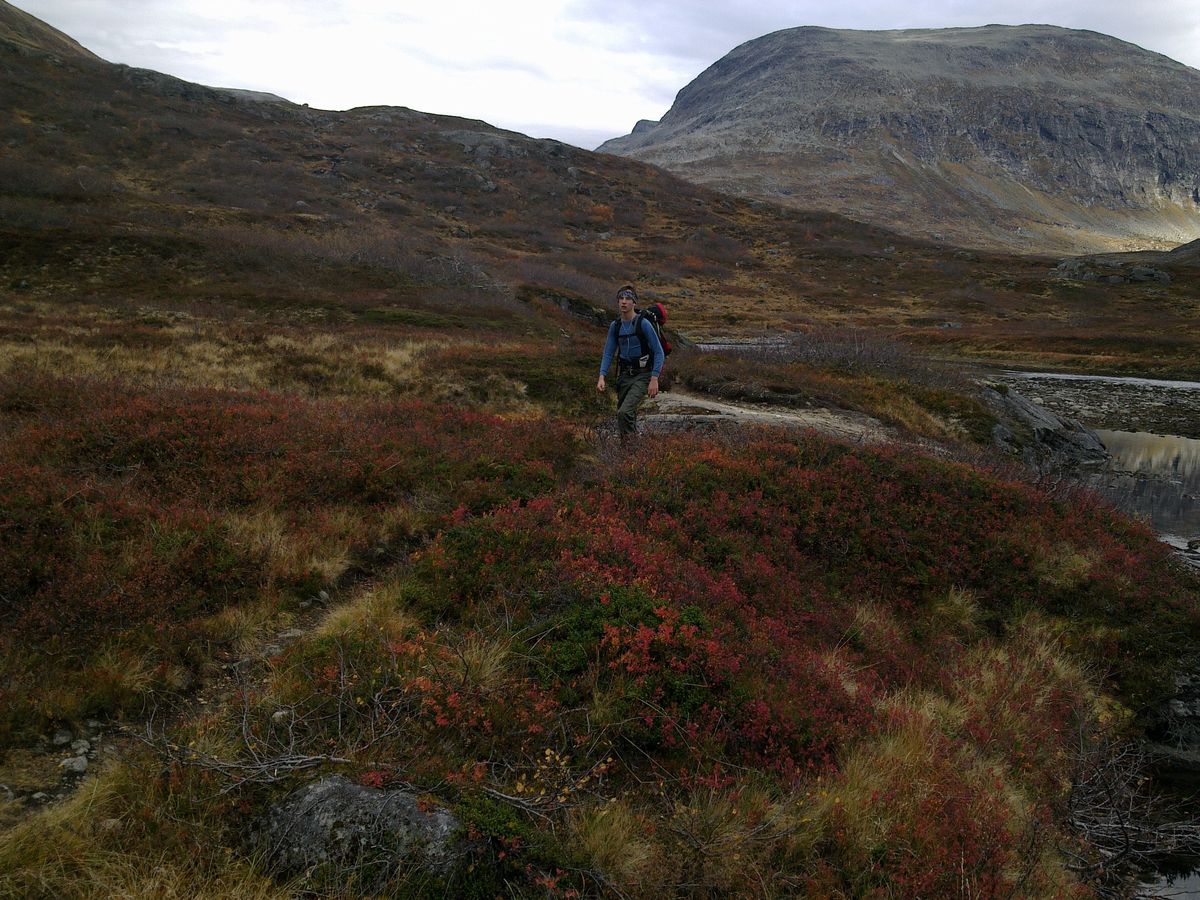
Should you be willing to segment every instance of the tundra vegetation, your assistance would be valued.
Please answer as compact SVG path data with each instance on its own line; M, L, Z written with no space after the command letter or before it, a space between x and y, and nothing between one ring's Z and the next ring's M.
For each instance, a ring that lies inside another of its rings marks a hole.
M1051 492L986 454L992 422L968 381L911 344L1024 360L1048 317L1064 323L1037 351L1062 362L1092 359L1100 321L1125 329L1106 367L1195 366L1195 337L1174 285L1157 295L1050 281L1046 260L966 257L822 213L790 213L722 197L634 163L399 109L340 114L242 103L159 76L0 45L17 112L0 125L7 146L0 209L0 785L0 896L350 896L1089 896L1123 876L1077 823L1077 792L1170 684L1172 663L1198 637L1197 585L1147 529L1060 485ZM663 437L623 455L602 427L611 410L593 388L602 331L588 319L618 278L637 280L693 335L788 331L808 336L778 355L686 354L671 359L678 382L727 397L846 407L888 420L905 443L876 449L780 430ZM248 838L263 811L305 781L334 771L376 788L407 787L458 816L467 859L449 874L350 859L278 880ZM90 719L104 722L112 748L65 799L38 808L28 790L47 786L45 736ZM1153 320L1176 336L1139 344Z
M52 728L93 717L128 729L117 753L65 800L39 812L10 802L0 840L0 893L25 896L377 894L548 895L1090 895L1101 856L1069 822L1073 784L1097 745L1137 734L1137 712L1163 693L1175 654L1197 635L1196 588L1147 529L1074 492L1046 492L999 465L977 465L990 423L966 381L880 337L858 332L767 355L681 354L676 380L726 396L842 406L881 415L914 441L937 439L941 457L770 430L657 438L645 451L624 457L603 435L606 408L591 385L600 332L545 299L429 281L416 303L384 307L163 303L106 296L30 300L8 293L0 318L4 624L0 733L10 782ZM459 816L471 861L450 875L336 865L279 883L247 838L265 808L322 769L288 767L303 758L376 787L408 786ZM260 654L285 629L302 635Z

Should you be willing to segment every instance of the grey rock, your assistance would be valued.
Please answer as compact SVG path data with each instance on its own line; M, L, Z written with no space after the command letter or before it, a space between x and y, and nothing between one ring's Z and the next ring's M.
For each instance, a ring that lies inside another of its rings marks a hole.
M291 717L292 713L288 710L278 710L272 714L272 722L276 724L285 724Z
M54 746L59 747L69 745L73 739L71 731L64 729L57 729L52 737L51 742Z
M1142 266L1134 266L1129 271L1128 280L1132 282L1153 282L1166 284L1171 282L1172 278L1167 272L1150 267Z
M47 802L52 798L47 793L39 791L35 793L31 796L31 799L36 802L43 803Z
M275 871L286 876L302 872L316 866L355 867L363 872L374 871L383 879L402 867L417 866L443 875L452 871L465 855L468 846L454 839L459 821L447 810L421 811L416 794L403 790L382 790L358 785L343 776L331 776L304 786L270 809L255 830L255 842Z
M90 752L92 748L91 742L85 739L79 739L71 742L71 749L78 755L84 755Z
M88 760L86 756L79 756L62 760L58 766L71 774L83 774L87 771L88 765Z
M284 648L280 644L271 643L262 647L261 654L262 658L269 658L281 655L284 651Z
M993 438L997 446L1018 453L1027 464L1038 466L1051 462L1058 465L1073 466L1103 464L1108 458L1107 450L1095 432L1076 421L1062 417L1029 400L1011 388L1001 390L986 386L982 397L992 411L1006 425L993 429ZM1027 440L1022 440L1022 435L1029 435Z
M303 629L290 629L277 634L277 640L281 642L289 642L297 640L304 637L306 633Z
M507 159L527 156L527 151L518 135L506 135L486 132L468 131L447 131L442 133L443 138L458 143L466 153L479 160L497 157Z

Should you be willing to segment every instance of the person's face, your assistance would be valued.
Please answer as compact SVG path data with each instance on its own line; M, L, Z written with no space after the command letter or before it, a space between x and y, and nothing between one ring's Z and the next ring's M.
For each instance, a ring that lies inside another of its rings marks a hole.
M634 308L634 302L632 298L628 296L621 296L618 300L618 304L619 310L622 316L626 316L632 312Z

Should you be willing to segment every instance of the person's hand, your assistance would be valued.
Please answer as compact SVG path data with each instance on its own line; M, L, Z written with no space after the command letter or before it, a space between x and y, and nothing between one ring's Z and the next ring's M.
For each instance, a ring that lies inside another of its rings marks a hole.
M604 375L600 375L597 383L596 388L598 392L604 392L606 387Z
M655 398L659 391L659 381L657 376L652 376L649 383L648 392L649 398Z

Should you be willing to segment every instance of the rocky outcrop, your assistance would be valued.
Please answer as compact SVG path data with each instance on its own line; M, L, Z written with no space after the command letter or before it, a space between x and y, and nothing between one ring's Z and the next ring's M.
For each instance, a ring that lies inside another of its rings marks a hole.
M1060 279L1113 284L1138 283L1150 283L1169 284L1172 280L1171 274L1161 269L1143 265L1116 263L1106 263L1098 258L1078 257L1064 260L1053 270L1053 275Z
M600 150L637 157L721 188L803 207L832 209L854 217L963 243L1034 249L1112 250L1180 243L1200 236L1200 72L1109 36L1055 26L989 26L979 28L864 32L805 27L776 32L741 45L684 87L660 123L640 122L632 134L607 142Z
M1032 402L1007 386L998 385L985 387L982 394L983 399L1000 421L993 430L993 440L996 446L1019 456L1032 468L1094 466L1107 462L1108 454L1097 434L1074 420L1064 418Z
M372 889L363 879L373 880L381 884L401 870L419 869L437 875L449 875L463 858L466 845L456 840L458 821L447 810L427 808L414 793L402 790L382 790L359 785L342 776L333 776L305 785L270 810L261 823L254 841L276 873L287 876L318 869L333 877L339 871L355 870L360 889Z

